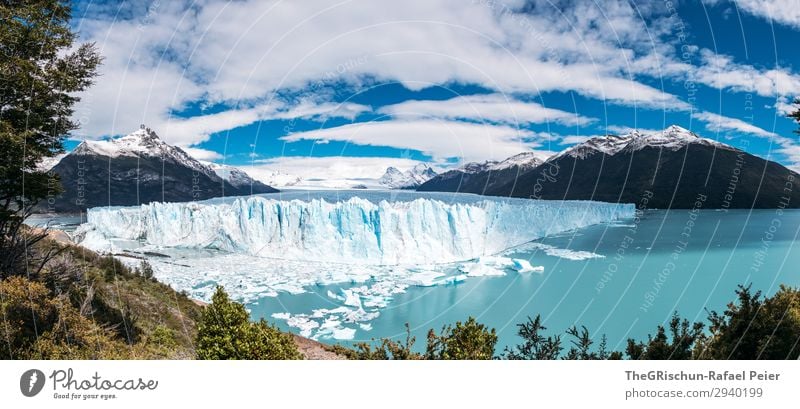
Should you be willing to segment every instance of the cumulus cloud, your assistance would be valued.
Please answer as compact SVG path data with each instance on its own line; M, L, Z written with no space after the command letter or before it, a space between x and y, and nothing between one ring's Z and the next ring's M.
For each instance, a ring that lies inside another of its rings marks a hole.
M383 108L381 112L406 119L363 124L361 133L356 126L291 135L284 140L343 140L366 145L419 148L436 157L466 157L482 159L503 157L533 147L530 134L508 124L549 123L585 125L594 119L531 102L547 91L573 92L592 99L639 108L679 110L692 109L689 103L650 84L666 79L689 79L718 89L753 92L763 96L784 98L800 94L800 78L785 67L757 68L691 45L692 60L677 59L675 45L677 17L661 2L539 0L498 2L494 1L408 0L400 3L363 0L333 3L323 0L289 1L178 0L152 3L149 7L125 3L123 12L104 4L88 4L75 17L82 39L96 42L105 58L97 84L85 94L74 115L83 125L76 137L94 138L128 133L143 122L158 130L169 142L189 147L205 141L210 135L269 119L340 117L353 120L371 108L355 104L333 104L348 92L357 93L376 83L398 82L413 90L448 84L473 84L497 94L454 98L448 101L410 101ZM797 7L785 8L792 1L738 0L741 9L788 23L796 17ZM201 112L185 117L194 107L214 107L214 113ZM398 132L419 131L431 140L427 142L413 134L399 136ZM492 122L482 128L464 120ZM306 96L289 103L282 96ZM440 141L455 144L447 150ZM487 150L487 142L500 144ZM352 138L347 133L370 136ZM371 131L378 129L394 137Z
M770 139L775 144L779 147L774 151L785 156L789 167L795 170L800 170L800 146L795 140L761 128L736 118L732 118L708 112L699 112L693 114L693 118L701 120L707 123L706 128L715 132L724 132L728 131L749 134L764 138Z
M196 159L203 161L218 161L224 158L224 156L217 152L205 149L188 147L184 147L183 150L191 156Z
M716 132L723 132L730 131L754 135L762 137L774 138L779 136L773 132L765 130L752 124L736 118L732 118L709 112L697 112L692 114L693 118L706 122L706 128L711 131Z
M445 120L422 119L418 120L396 120L378 121L350 124L337 127L293 133L279 139L288 142L311 140L338 141L362 145L389 147L419 151L436 159L460 158L468 161L490 159L504 159L510 156L539 146L537 134L527 130L505 125L495 125Z
M421 162L409 158L397 157L348 157L342 156L322 157L285 156L270 159L256 160L252 164L244 166L238 166L254 178L265 183L271 183L275 177L276 173L284 175L284 179L298 177L302 180L301 185L325 188L350 188L355 185L381 177L390 165L403 171L410 169Z
M172 118L161 124L154 125L155 129L163 130L164 139L171 143L184 146L198 143L207 139L209 135L244 126L263 120L278 119L299 119L324 120L332 118L343 118L352 120L360 113L370 111L369 107L362 105L350 103L337 104L333 103L315 103L308 101L304 101L298 104L290 105L274 101L270 103L250 108L233 109L211 114L194 116L187 118Z
M692 73L692 79L696 81L717 89L730 89L736 91L752 92L765 97L779 97L800 95L800 75L796 75L785 68L759 69L749 65L736 63L732 57L715 53L709 50L701 50L702 65Z
M461 96L445 100L410 100L400 103L382 107L378 112L397 117L459 119L475 120L474 121L524 125L534 123L556 123L566 125L585 125L595 121L595 119L556 109L548 108L537 103L520 101L511 97L498 94Z
M796 0L734 0L739 9L758 17L767 18L765 19L796 28L800 28L800 9Z
M357 88L371 81L399 81L411 90L454 82L479 85L502 92L518 92L534 96L546 91L570 91L620 104L666 108L687 108L686 104L674 96L633 79L630 73L634 59L655 52L652 37L668 33L656 11L620 0L605 2L602 9L590 2L556 4L546 1L502 4L498 2L454 2L447 0L410 0L402 3L359 0L334 4L321 0L299 2L248 0L234 2L211 0L203 2L159 2L150 7L129 7L120 19L113 8L87 6L86 17L77 21L83 40L96 41L106 59L98 83L84 98L76 114L84 119L83 133L90 137L124 133L141 123L156 124L168 123L172 114L194 104L254 107L272 100L276 92L291 90L322 95L325 84L344 83ZM648 27L640 13L655 15ZM236 111L230 117L253 115ZM195 139L203 140L202 131Z

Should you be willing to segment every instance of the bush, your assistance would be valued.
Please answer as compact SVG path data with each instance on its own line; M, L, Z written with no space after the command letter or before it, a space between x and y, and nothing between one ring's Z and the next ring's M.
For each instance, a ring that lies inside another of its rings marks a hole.
M406 332L406 338L404 343L394 341L384 337L381 341L374 349L369 343L357 343L354 350L342 347L338 345L333 347L332 351L345 356L349 359L366 360L418 360L423 359L422 355L411 350L417 338L411 336L410 331L410 327L408 323L405 324Z
M701 346L697 348L696 357L702 359L798 359L800 353L800 291L782 285L774 296L762 300L761 292L751 293L750 286L740 286L737 291L738 303L731 303L721 315L715 312L709 313L710 335L702 340Z
M0 330L6 348L0 349L0 359L95 359L124 358L127 350L124 345L114 340L109 330L99 326L84 316L63 297L54 297L42 283L30 281L22 277L11 277L0 282L0 311L5 321Z
M232 301L221 287L217 287L211 303L203 311L198 328L197 341L197 358L202 359L303 359L291 335L283 333L263 320L256 323L250 322L248 314L243 305Z
M681 360L692 359L693 350L694 344L701 339L704 326L702 323L698 323L690 324L688 320L684 319L682 320L676 312L672 318L669 325L670 329L671 341L666 334L666 329L659 325L655 336L648 336L648 343L636 342L629 338L626 353L630 359L665 360Z
M560 336L550 337L546 338L540 334L547 329L541 323L541 318L539 314L533 319L528 316L528 321L518 325L518 335L523 338L523 343L511 348L506 347L502 358L512 360L553 360L558 358L562 349Z
M457 322L454 328L449 325L442 328L441 335L436 335L433 330L429 330L427 349L425 355L425 359L462 360L485 360L493 358L494 348L497 341L497 336L494 329L489 330L484 325L477 322L472 316L465 323Z

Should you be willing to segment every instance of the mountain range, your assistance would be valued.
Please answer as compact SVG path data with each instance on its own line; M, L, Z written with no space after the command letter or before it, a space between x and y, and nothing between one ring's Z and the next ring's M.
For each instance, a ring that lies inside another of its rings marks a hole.
M678 126L671 126L662 131L644 134L636 131L623 135L611 135L593 138L565 150L541 162L532 160L525 165L496 169L491 166L471 164L435 177L420 186L419 191L465 192L495 196L504 196L556 200L596 200L600 201L634 203L651 208L755 208L800 207L800 189L794 189L794 183L800 175L778 163L760 158L729 145L702 137Z
M416 164L413 168L403 172L394 167L388 167L385 173L378 179L378 183L383 186L392 189L414 189L438 175L430 166L424 163Z
M418 191L441 191L483 194L491 189L507 184L526 172L542 164L547 157L537 152L525 152L513 156L501 161L470 162L452 170L443 173L419 185Z
M253 179L238 169L222 165L204 163L192 157L180 148L167 144L152 130L143 126L139 130L120 138L104 141L83 141L72 151L64 156L56 163L42 164L43 167L52 166L51 171L59 175L64 192L48 202L47 211L62 212L74 212L97 206L126 206L152 202L177 202L208 199L214 197L276 192L277 190Z
M705 138L678 126L671 126L663 131L594 137L549 157L538 152L524 152L500 161L471 162L439 174L427 164L421 163L405 171L390 166L379 179L345 181L306 179L280 172L259 173L257 178L236 167L197 160L178 147L167 144L153 131L144 127L124 137L103 141L83 141L70 153L53 158L39 165L43 169L49 168L60 177L65 192L49 202L47 211L73 212L96 206L120 205L125 206L153 202L179 202L221 197L277 192L272 186L310 188L319 185L328 188L410 189L551 200L590 200L644 204L650 208L753 208L800 207L800 189L793 189L797 173L775 162L763 159L727 144Z

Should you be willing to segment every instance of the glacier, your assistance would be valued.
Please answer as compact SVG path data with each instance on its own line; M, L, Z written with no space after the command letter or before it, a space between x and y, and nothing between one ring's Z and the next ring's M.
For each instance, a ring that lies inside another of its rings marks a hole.
M103 239L126 239L157 247L203 248L256 256L293 260L373 265L411 265L462 261L495 254L511 247L553 234L633 216L634 205L585 201L481 200L470 203L447 203L440 200L421 198L409 201L386 201L374 202L356 197L337 202L315 199L307 201L295 200L277 200L255 195L221 203L154 203L133 207L104 207L88 209L87 222L78 229L77 236L89 247L108 251L110 244Z
M109 207L88 209L87 221L72 234L76 242L91 249L114 255L135 268L143 257L152 265L157 279L208 303L217 285L221 285L237 300L254 307L262 297L312 292L315 285L325 289L331 307L279 312L270 315L311 339L355 340L358 333L371 331L372 323L397 295L409 288L455 285L468 279L484 279L510 274L542 273L544 269L516 256L523 250L542 250L545 254L571 261L602 257L593 253L558 248L531 241L598 223L611 223L634 217L633 205L572 201L561 202L518 199L488 199L470 195L410 194L316 193L313 199L305 193L284 194L217 199L193 203L155 203L134 207Z

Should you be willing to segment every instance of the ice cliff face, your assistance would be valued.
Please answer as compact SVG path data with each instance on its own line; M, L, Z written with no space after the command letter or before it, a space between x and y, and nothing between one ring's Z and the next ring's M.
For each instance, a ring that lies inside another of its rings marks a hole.
M80 227L77 235L87 246L102 249L109 245L103 239L116 238L136 240L155 246L209 248L260 256L299 260L380 265L400 265L440 263L467 260L494 253L544 236L611 220L633 216L633 205L592 202L550 202L526 200L499 201L487 200L468 204L458 203L450 204L438 200L424 199L402 202L383 201L375 203L359 198L333 203L322 200L300 201L283 201L254 196L218 204L188 203L154 203L138 207L116 208L93 208L88 211L88 223Z

